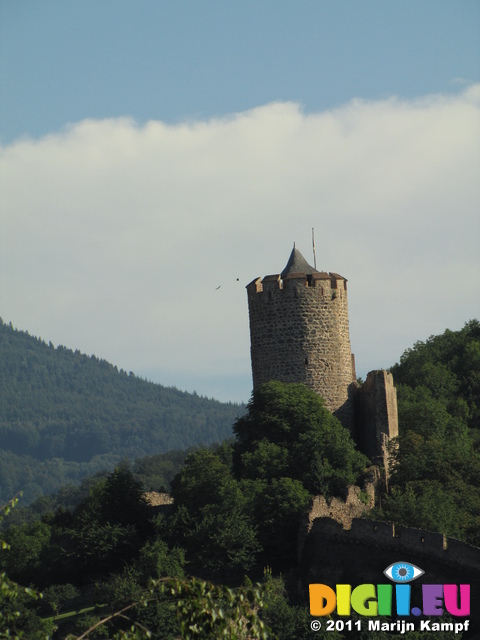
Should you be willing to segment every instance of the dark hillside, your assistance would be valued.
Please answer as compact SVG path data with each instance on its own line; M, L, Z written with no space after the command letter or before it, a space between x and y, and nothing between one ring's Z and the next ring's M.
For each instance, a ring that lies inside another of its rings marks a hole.
M86 474L112 465L121 458L134 458L223 440L231 435L232 422L244 411L242 406L230 403L223 403L145 381L93 356L88 356L61 346L55 347L1 322L0 331L0 500L11 498L11 492L24 488L25 481L38 485L31 498L55 484L78 480Z

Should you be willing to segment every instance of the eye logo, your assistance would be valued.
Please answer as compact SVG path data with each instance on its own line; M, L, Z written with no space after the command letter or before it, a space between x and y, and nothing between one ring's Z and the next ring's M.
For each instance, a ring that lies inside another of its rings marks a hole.
M410 563L406 562L398 561L387 567L384 571L385 576L396 583L406 583L410 582L424 574L424 571L418 567Z

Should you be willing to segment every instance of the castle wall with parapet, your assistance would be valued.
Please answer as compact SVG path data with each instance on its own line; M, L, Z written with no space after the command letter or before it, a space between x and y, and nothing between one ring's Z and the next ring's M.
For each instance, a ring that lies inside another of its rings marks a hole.
M471 602L480 601L480 548L449 538L442 534L366 519L353 519L350 530L345 530L341 524L329 518L316 518L313 523L304 543L300 563L303 583L324 583L333 587L337 584L383 583L388 581L382 572L393 562L408 562L416 565L426 573L414 583L471 583L472 591Z
M307 276L304 272L287 275L283 280L279 274L256 279L247 286L249 310L253 383L254 391L262 384L271 380L279 380L285 382L303 382L314 391L323 397L327 408L340 418L343 424L353 430L354 416L352 386L354 371L350 345L346 280L337 274L317 273Z

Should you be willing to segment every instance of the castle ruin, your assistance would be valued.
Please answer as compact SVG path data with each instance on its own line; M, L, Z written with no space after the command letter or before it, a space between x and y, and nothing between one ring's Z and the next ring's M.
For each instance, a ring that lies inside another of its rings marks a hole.
M398 435L396 392L391 374L382 370L370 372L365 383L361 387L356 380L355 363L350 344L347 293L347 279L337 273L321 272L309 265L295 245L282 273L254 279L247 287L251 344L251 355L254 391L264 383L274 379L284 382L302 382L323 398L326 406L350 431L359 449L375 463L388 468L388 441Z
M267 381L301 382L323 397L326 406L350 431L358 447L374 464L385 468L384 480L388 478L388 443L398 435L397 398L392 374L384 370L370 371L361 386L356 381L355 364L350 345L346 278L336 273L321 272L310 266L295 246L282 273L255 279L247 285L251 343L251 355L254 391ZM308 584L320 582L335 588L336 584L377 583L392 560L405 559L420 566L425 573L412 587L413 601L419 601L423 582L461 582L471 584L472 603L480 599L480 549L436 533L362 518L374 505L379 473L375 466L370 469L370 478L363 488L351 486L344 500L335 497L328 500L323 496L313 496L311 504L299 525L298 549L299 593L304 594Z

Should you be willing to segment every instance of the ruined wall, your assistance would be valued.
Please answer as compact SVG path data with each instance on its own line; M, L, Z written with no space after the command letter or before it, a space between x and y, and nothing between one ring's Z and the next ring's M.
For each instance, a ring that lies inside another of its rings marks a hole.
M150 507L152 514L162 514L166 516L171 515L174 509L174 501L172 496L167 492L162 492L150 491L143 494L148 507Z
M173 504L173 498L170 493L166 492L149 491L144 493L144 498L147 504L152 507L167 505Z
M354 369L350 345L346 280L337 274L316 272L308 276L304 273L291 273L283 279L278 275L256 279L247 286L250 324L252 370L254 391L262 384L271 380L279 380L285 382L302 382L324 398L327 408L337 416L343 424L353 431L354 425L353 391Z
M322 495L313 496L310 504L300 522L298 534L298 557L301 557L305 541L316 520L325 518L333 520L338 523L345 529L350 529L354 519L360 517L372 509L375 504L376 487L380 479L378 468L374 467L370 470L370 477L361 491L360 487L352 485L347 488L347 495L345 500L335 497L328 500Z
M392 374L383 370L376 370L368 373L366 381L355 393L355 437L359 449L369 457L373 463L384 467L388 472L388 440L398 436L397 394Z
M350 529L353 519L359 517L373 508L375 500L375 490L373 485L368 484L362 495L361 487L355 486L349 486L347 496L345 500L335 497L328 500L322 495L317 495L313 497L311 507L308 513L308 520L307 529L310 530L314 521L318 518L330 518L341 524L344 529Z

